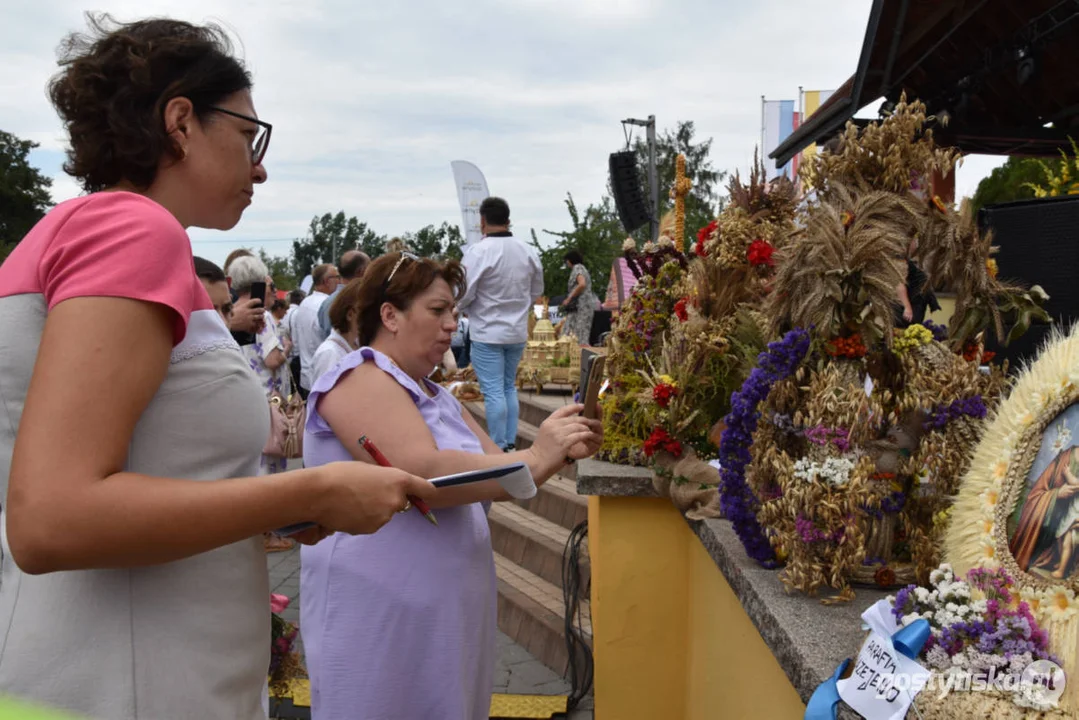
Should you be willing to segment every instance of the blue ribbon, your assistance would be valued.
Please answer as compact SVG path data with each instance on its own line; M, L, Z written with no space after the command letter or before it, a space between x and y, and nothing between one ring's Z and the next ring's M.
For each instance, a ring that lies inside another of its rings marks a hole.
M841 699L838 693L837 683L852 661L848 658L843 660L831 677L816 688L807 705L804 720L836 720L836 708Z
M928 621L924 619L918 619L892 635L891 640L894 647L905 656L915 660L929 638L931 633L931 629Z
M807 704L804 720L835 720L837 706L841 699L838 692L837 684L852 661L845 658L830 678L817 687ZM915 660L930 636L931 628L927 620L919 619L890 636L893 647L908 658Z

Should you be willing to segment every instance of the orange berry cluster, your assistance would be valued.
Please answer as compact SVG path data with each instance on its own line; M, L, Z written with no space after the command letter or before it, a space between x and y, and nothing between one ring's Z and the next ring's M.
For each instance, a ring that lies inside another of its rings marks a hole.
M829 343L829 353L835 357L858 358L864 357L867 353L867 349L858 333L851 336L844 338L834 338Z

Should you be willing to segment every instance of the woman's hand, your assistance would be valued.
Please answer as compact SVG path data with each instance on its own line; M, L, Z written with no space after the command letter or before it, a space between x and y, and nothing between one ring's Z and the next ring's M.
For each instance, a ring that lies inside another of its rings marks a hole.
M530 449L537 457L540 467L553 473L563 466L567 458L578 459L589 456L602 442L602 427L600 421L587 419L579 415L585 409L578 403L560 408L554 412L540 425L536 439Z
M395 513L406 510L409 506L407 494L423 499L431 499L436 491L435 486L423 479L398 469L381 467L362 462L353 461L332 463L321 467L324 485L327 489L321 509L313 520L330 532L338 531L353 534L372 534L392 519Z

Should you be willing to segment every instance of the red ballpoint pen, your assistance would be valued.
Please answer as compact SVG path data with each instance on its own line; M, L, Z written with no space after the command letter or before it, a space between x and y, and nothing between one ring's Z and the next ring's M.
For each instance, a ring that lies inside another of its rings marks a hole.
M359 438L359 443L378 465L385 467L392 467L388 460L367 436L364 435ZM438 524L437 519L424 501L417 497L408 494L406 497L416 509L422 513L427 520L437 527Z

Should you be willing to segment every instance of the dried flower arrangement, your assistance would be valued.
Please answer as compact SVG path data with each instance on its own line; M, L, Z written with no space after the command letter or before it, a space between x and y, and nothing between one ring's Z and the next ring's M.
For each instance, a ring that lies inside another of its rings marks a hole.
M301 674L301 664L297 653L293 648L294 641L298 633L298 628L293 624L283 619L279 614L289 607L290 601L288 597L280 594L271 594L270 600L271 610L271 654L268 675L271 694L276 697L282 697L290 692L292 680Z
M673 249L673 244L668 240L660 247L649 243L642 255L636 252L635 246L624 248L627 263L640 280L625 303L608 341L607 372L611 382L611 389L602 401L605 438L597 458L620 464L647 465L648 461L642 450L642 444L649 436L655 425L647 408L641 406L640 395L648 385L640 373L650 371L662 352L664 334L674 318L678 284L683 273L684 256Z
M922 232L926 240L918 249L918 263L936 283L955 289L957 302L950 326L949 343L955 351L971 356L984 351L983 336L988 330L1005 346L1026 332L1033 323L1049 323L1050 319L1043 307L1048 297L1037 284L1028 290L1021 285L999 279L991 233L979 232L969 201L965 200L957 213L950 208L933 205L926 217Z
M920 103L900 103L894 114L861 132L849 125L836 154L823 153L814 163L819 200L809 207L804 224L777 248L774 284L765 308L775 333L796 327L760 357L760 364L734 399L720 451L723 467L722 504L752 557L767 565L785 563L780 577L788 587L813 595L826 586L839 592L826 603L852 599L852 582L887 586L925 579L940 560L940 540L950 501L978 440L985 417L999 399L1005 380L999 368L986 373L939 341L941 328L916 326L898 332L894 327L896 288L904 282L907 250L926 224L930 208L911 187L911 179L949 170L955 154L934 148Z
M919 661L931 672L947 676L954 675L962 682L962 677L1019 678L1030 664L1038 660L1046 660L1059 664L1059 659L1051 653L1048 633L1038 622L1030 602L1019 593L1011 575L1001 569L972 569L966 575L965 580L957 577L950 565L944 564L930 573L927 586L909 585L888 599L897 623L904 627L921 618L930 622L931 634L920 653ZM1031 684L1007 681L1000 689L989 685L984 692L921 693L915 700L918 716L931 719L958 717L970 712L976 717L1026 717L1048 719L1067 715Z

